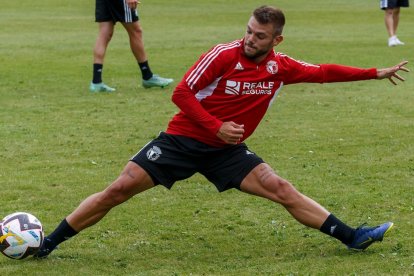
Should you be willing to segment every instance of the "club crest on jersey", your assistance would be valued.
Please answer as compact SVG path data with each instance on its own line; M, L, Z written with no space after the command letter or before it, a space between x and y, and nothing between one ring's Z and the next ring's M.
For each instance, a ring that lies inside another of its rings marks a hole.
M271 74L276 74L278 71L278 65L276 61L270 60L272 61L269 61L266 65L266 70Z
M152 161L154 161L158 159L162 153L162 152L160 148L156 146L154 146L148 150L146 154L147 158Z

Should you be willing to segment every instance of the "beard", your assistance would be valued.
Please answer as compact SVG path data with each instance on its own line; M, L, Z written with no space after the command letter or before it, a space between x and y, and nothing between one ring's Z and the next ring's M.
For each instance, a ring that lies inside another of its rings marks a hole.
M244 55L250 59L254 59L253 60L266 55L269 53L270 48L259 50L251 44L248 43L244 45Z

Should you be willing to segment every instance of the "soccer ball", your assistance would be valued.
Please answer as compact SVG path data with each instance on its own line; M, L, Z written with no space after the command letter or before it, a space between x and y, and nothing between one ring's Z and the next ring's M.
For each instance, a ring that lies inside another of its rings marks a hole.
M6 216L0 222L0 252L7 257L14 259L23 259L30 255L32 255L36 253L42 244L44 236L42 224L36 217L31 214L23 212L17 212Z

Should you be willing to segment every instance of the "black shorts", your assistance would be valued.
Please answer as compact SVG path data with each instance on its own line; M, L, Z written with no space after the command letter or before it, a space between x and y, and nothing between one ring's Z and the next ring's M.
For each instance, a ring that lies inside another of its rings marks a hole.
M253 169L264 161L254 153L250 151L244 143L236 145L231 145L221 148L215 148L188 137L167 134L162 131L159 136L143 147L131 160L143 168L152 178L156 185L160 184L170 189L176 181L185 179L190 177L197 172L201 173L211 182L215 185L219 192L233 188L240 189L240 185L242 181L248 174Z
M95 13L95 22L106 22L111 21L115 23L120 22L128 23L135 22L139 20L137 10L133 10L129 8L125 0L96 0Z
M380 0L380 8L383 10L387 9L391 9L401 7L409 7L409 0Z

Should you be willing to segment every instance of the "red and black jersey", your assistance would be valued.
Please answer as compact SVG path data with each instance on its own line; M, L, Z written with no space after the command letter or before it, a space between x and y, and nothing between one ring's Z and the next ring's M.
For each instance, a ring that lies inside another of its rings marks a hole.
M238 124L243 124L245 131L243 140L247 139L254 131L262 119L283 85L305 82L314 83L340 82L373 79L378 76L375 68L365 69L333 64L325 64L315 65L296 60L284 54L271 51L265 59L258 64L245 56L243 49L244 40L237 40L230 43L217 45L201 56L197 62L189 69L173 93L172 100L181 110L175 115L169 123L166 132L170 134L187 136L214 147L221 147L227 145L216 135L223 122L232 121Z

